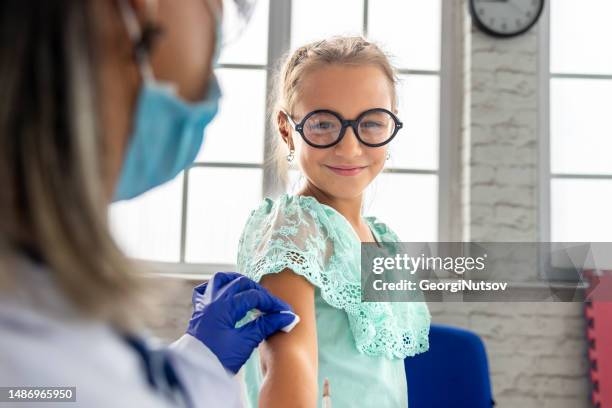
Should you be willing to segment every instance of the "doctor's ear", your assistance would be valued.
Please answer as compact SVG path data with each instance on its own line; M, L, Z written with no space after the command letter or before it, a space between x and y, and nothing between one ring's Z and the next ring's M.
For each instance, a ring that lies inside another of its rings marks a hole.
M127 8L134 17L135 17L136 21L141 28L149 24L156 24L159 19L159 0L117 0L116 3L120 10L124 10Z
M127 1L131 7L134 11L141 22L152 21L157 21L158 17L159 1L157 0L118 0L121 1Z
M158 13L159 4L158 0L119 0L127 20L128 33L135 43L135 53L138 55L143 53L150 54L156 41L160 37L163 32L159 23L159 11Z

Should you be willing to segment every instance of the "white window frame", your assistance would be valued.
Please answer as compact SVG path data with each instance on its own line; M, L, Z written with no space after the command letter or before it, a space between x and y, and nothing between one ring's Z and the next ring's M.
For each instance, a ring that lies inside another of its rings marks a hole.
M572 73L553 73L550 68L551 21L550 1L546 1L539 26L539 59L538 63L539 87L539 132L538 143L539 147L538 210L539 242L544 243L551 243L552 218L551 185L553 180L557 179L592 180L612 180L612 175L597 174L552 173L551 168L551 153L550 144L551 138L550 127L550 84L552 79L564 78L569 79L605 79L612 80L612 75L604 75ZM575 279L575 269L558 267L552 265L549 254L540 257L540 275L546 277L561 281ZM586 284L582 283L578 286L583 288Z
M538 169L539 173L538 192L539 201L538 210L538 219L539 230L538 234L540 242L550 242L551 236L551 183L552 179L551 174L550 141L550 82L551 78L550 65L550 6L548 1L546 1L540 18L539 27L539 58L538 63L539 93L538 97L539 101L539 122L538 127L539 135L538 139L539 159L539 164Z
M460 2L441 0L441 31L440 70L415 70L401 69L398 73L409 75L434 75L440 77L439 114L439 164L437 170L410 169L389 168L384 172L406 174L429 174L438 176L438 241L461 241L460 224L460 142L463 98L461 61L463 28L462 21L462 6ZM274 72L270 68L290 49L291 39L291 0L269 0L268 39L267 65L247 64L219 64L220 69L267 69L266 82L266 102L271 91ZM188 196L189 192L189 169L184 172L182 198L180 246L180 259L179 263L169 262L143 261L144 266L158 275L186 279L207 279L216 271L236 271L236 264L190 263L185 262ZM262 198L267 196L274 197L286 191L274 167L265 159L271 155L271 139L277 135L266 119L263 163L210 162L193 164L192 168L205 167L263 169ZM371 0L363 0L364 14L363 32L367 36L368 28L368 8ZM269 107L266 103L266 118L270 116Z

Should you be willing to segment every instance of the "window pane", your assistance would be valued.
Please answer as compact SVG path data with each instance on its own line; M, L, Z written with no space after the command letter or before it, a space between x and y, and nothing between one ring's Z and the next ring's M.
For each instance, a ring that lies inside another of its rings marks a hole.
M390 144L390 151L391 157L387 166L405 168L434 170L438 168L439 116L439 76L428 76L412 75L401 77L401 83L399 91L399 117L404 126Z
M292 5L291 38L291 48L293 49L312 41L336 35L361 35L363 28L363 0L336 0L332 1L324 0L293 0Z
M395 231L401 240L409 242L428 242L437 240L438 200L438 177L434 175L402 174L382 173L368 189L365 200L364 214L376 216L380 220L388 224L391 229Z
M235 264L239 239L247 219L251 212L262 202L262 169L193 168L189 172L189 189L186 246L186 261L196 263L224 263Z
M612 80L555 79L551 81L551 98L550 102L551 110L551 172L578 173L612 174L612 121L610 121L610 110L612 106Z
M368 27L368 36L382 45L386 51L393 55L395 64L401 68L432 70L440 70L441 13L441 0L378 0L369 2Z
M183 176L182 172L176 179L132 200L116 203L111 206L109 214L111 229L119 244L130 257L165 262L178 262L180 258L180 243Z
M232 162L261 163L263 155L263 144L265 128L265 108L266 74L264 70L220 69L217 72L223 94L218 115L206 130L205 144L197 158L197 162Z
M609 21L612 17L612 2L608 0L555 0L549 2L551 9L551 71L557 73L612 74L612 49L609 42L612 37L612 25Z
M551 186L551 238L553 242L612 242L612 222L604 222L612 219L611 213L612 193L612 180L595 180L553 179Z
M259 0L251 18L247 26L238 39L226 45L223 49L219 58L220 64L250 64L265 65L267 62L268 30L269 0Z

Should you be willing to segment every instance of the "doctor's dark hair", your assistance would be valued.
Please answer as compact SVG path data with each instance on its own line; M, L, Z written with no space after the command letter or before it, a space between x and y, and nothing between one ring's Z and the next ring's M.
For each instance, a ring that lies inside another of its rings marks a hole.
M2 0L0 7L0 291L7 291L21 280L19 270L8 261L18 254L26 254L44 265L54 285L86 316L105 319L127 328L129 319L126 306L138 285L130 264L118 248L109 231L107 210L108 198L102 180L106 180L103 164L104 146L99 125L96 87L98 80L93 28L95 24L89 0Z
M359 66L370 65L379 68L389 82L392 99L392 110L396 110L398 101L397 91L398 77L397 72L390 61L390 57L377 45L360 36L349 37L343 36L336 36L331 38L313 42L300 47L282 59L274 82L275 90L272 94L270 123L272 129L278 130L278 117L282 109L292 115L300 93L302 80L306 74L322 67L335 65L350 66ZM279 177L286 183L288 166L285 157L289 150L280 137L273 137L271 161L275 162Z

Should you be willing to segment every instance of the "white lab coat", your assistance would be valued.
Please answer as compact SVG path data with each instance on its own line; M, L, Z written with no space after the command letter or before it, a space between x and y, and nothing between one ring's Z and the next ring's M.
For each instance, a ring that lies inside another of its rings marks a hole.
M18 260L19 287L28 287L29 293L13 288L8 295L0 292L0 387L47 386L75 386L77 402L55 403L36 403L36 407L85 407L89 408L128 407L169 407L173 404L149 386L141 358L109 325L99 322L69 319L75 315L52 285L47 271L27 260ZM215 355L198 340L189 335L185 335L169 346L173 367L195 406L213 408L233 408L242 407L240 382L223 367Z

